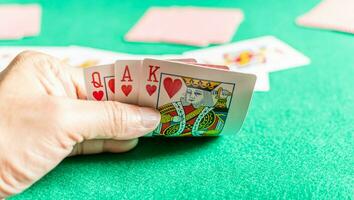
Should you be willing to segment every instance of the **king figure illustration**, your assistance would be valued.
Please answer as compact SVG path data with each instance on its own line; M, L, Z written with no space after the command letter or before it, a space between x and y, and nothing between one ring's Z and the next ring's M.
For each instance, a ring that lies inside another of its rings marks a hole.
M161 114L161 122L152 135L171 136L215 136L220 134L224 126L228 111L227 99L232 95L229 91L223 89L220 82L210 81L187 77L181 77L186 86L186 91L180 99L181 100L163 105L158 108Z

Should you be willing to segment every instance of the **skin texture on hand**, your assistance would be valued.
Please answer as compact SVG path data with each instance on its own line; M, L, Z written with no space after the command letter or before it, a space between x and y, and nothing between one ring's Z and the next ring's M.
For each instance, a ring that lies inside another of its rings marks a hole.
M45 54L27 51L19 54L5 70L0 73L0 199L19 193L27 188L42 177L56 166L66 157L71 155L99 153L104 152L121 152L128 151L137 145L137 138L153 130L159 122L160 116L157 110L109 101L103 102L87 101L84 86L82 69L65 66L57 59Z

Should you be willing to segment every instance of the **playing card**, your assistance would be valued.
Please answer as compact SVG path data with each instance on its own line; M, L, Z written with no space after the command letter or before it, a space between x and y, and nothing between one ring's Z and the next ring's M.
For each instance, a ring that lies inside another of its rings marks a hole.
M220 65L206 64L198 63L194 63L194 65L208 67L213 68L226 70L230 70L228 66Z
M287 44L272 36L265 36L259 38L241 41L236 43L187 52L184 53L185 56L196 58L199 63L216 64L229 66L230 70L238 72L251 73L257 75L257 82L255 86L255 91L268 91L270 88L268 73L271 72L304 65L309 64L309 59L305 56L288 45Z
M232 72L222 69L218 69L177 62L148 59L144 59L139 90L139 105L157 108L161 114L161 122L155 131L149 134L151 136L214 136L225 133L233 133L238 132L246 115L248 106L251 98L256 78L255 75Z
M142 62L142 60L117 60L115 63L114 72L115 70L115 85L116 91L115 96L115 100L120 102L134 104L138 104L138 91L140 78L139 77L142 67L141 68Z
M268 72L262 71L258 72L247 72L253 74L257 76L257 80L254 89L254 91L261 92L266 92L270 90L270 85L269 76ZM237 71L240 72L244 72L242 71Z
M10 63L11 60L18 54L23 51L27 50L31 50L41 52L55 57L59 59L63 62L71 66L80 67L89 67L93 66L109 64L114 63L118 59L131 59L136 56L128 54L108 51L86 47L74 46L57 47L55 46L5 46L0 48L0 70Z
M322 0L317 6L307 13L297 18L296 23L303 26L308 27L313 27L323 29L328 29L346 32L354 34L354 0Z
M158 42L165 42L201 46L207 46L211 43L219 44L229 42L240 23L243 21L243 14L241 10L237 9L208 8L192 7L151 7L144 15L134 27L126 34L125 39L129 41Z
M69 59L72 54L71 53L68 49L67 47L63 47L43 46L2 46L4 47L0 47L0 71L6 67L15 57L15 56L24 51L27 50L37 51L51 55L59 59L63 62L64 62Z
M70 50L72 53L72 57L71 55L69 63L75 63L74 67L75 66L84 67L89 67L99 65L104 65L108 64L115 63L116 60L121 59L135 59L135 56L129 54L98 49L89 47L77 46L70 46Z
M242 72L248 72L264 70L270 72L305 65L309 63L309 59L305 56L285 43L272 36L265 36L263 37L237 42L231 44L214 47L206 48L198 50L186 52L183 55L197 59L198 63L215 64L229 66L231 70L245 70Z
M115 88L114 68L114 64L109 64L111 65L103 65L85 68L84 69L84 73L85 83L87 94L87 98L90 100L101 101L114 100Z
M48 54L55 57L59 59L63 62L71 66L80 67L89 67L93 66L109 64L113 63L117 60L141 60L145 58L165 59L169 59L184 62L196 62L196 60L185 56L179 55L136 55L118 52L115 52L104 50L87 47L77 46L67 46L63 47L55 46L2 46L0 49L0 71L2 71L11 61L16 55L23 51L27 50L31 50L40 52Z
M29 4L25 5L21 5L22 9L21 13L23 14L23 17L21 25L21 29L23 29L24 36L35 36L39 34L40 33L41 25L41 15L42 13L41 6L37 4Z
M38 35L40 31L41 21L41 7L37 4L28 4L24 5L14 4L9 4L5 5L0 5L0 39L20 39L26 36L33 36Z
M126 58L122 58L128 60L132 59L137 60L142 60L146 58L156 59L161 60L175 60L186 59L190 59L192 58L183 55L175 54L164 54L160 55L146 54L130 54L128 55L132 57ZM194 58L193 60L196 62L196 61Z
M172 61L180 62L187 63L197 63L197 61L193 58L180 58L178 59L167 59L165 60Z
M262 71L257 72L253 71L255 72L248 72L257 76L257 80L254 89L254 91L258 91L265 92L270 90L270 86L268 72ZM206 64L194 63L194 65L202 66L219 69L228 70L229 70L230 72L230 68L228 66L218 65ZM231 71L235 71L234 69ZM238 72L242 72L241 70Z

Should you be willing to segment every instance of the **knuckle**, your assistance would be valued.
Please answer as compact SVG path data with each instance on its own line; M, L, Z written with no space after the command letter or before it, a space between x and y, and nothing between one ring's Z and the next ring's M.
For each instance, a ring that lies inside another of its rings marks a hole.
M24 51L18 54L15 58L16 62L17 61L23 62L29 60L38 60L49 59L47 58L51 56L38 52L29 50L25 50L27 51Z
M16 59L17 58L20 59L24 59L34 55L38 53L35 51L30 50L26 50L21 52L17 55Z
M0 197L5 196L10 196L21 192L24 188L24 183L27 183L31 181L31 179L22 169L22 168L12 163L7 161L8 162L3 162L2 165L5 168L2 170L0 170Z
M14 189L11 189L13 188L7 185L9 184L5 182L7 182L5 176L0 171L0 199L14 194L15 193Z
M108 126L108 134L111 136L119 136L123 135L126 131L126 125L129 113L128 112L125 106L121 104L120 103L107 101L106 103L105 101L105 111L107 119L105 120L109 123Z
M14 58L13 62L16 64L23 64L21 65L17 65L20 67L44 67L51 66L52 63L56 63L57 61L55 58L47 54L35 51L27 50L20 53ZM31 65L26 65L26 63L31 63Z

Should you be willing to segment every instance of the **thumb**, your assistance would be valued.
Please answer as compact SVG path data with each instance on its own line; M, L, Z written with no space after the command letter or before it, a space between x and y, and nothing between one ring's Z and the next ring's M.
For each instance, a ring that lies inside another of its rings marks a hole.
M77 133L86 140L95 139L105 139L128 140L142 136L154 130L160 121L160 115L158 111L152 108L143 107L111 101L104 101L100 102L96 101L91 101L67 99L68 101L70 113L68 117L68 127L70 132Z

